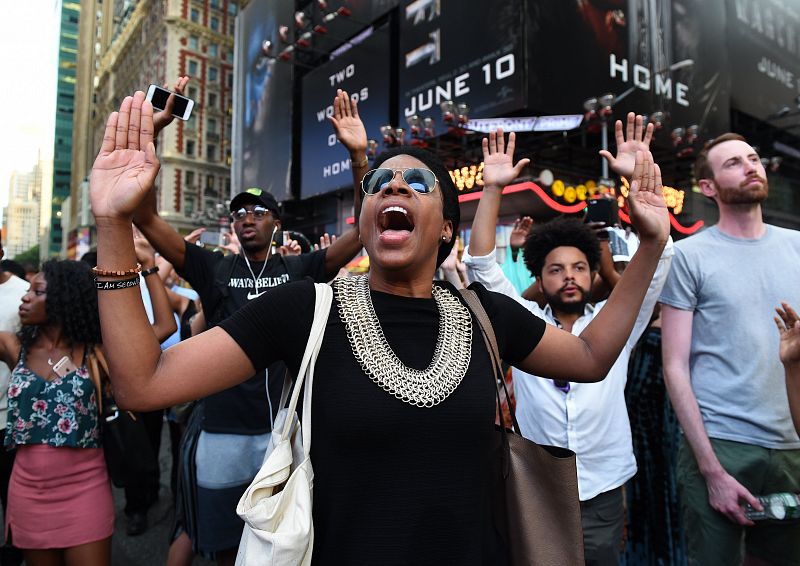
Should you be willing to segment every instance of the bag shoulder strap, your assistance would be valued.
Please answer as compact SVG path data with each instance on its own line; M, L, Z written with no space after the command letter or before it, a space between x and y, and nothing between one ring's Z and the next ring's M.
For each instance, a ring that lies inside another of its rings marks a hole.
M475 316L491 360L498 397L498 411L500 418L501 425L505 428L503 413L499 405L500 389L501 382L506 398L514 429L519 435L521 430L517 421L516 417L506 385L502 370L501 359L496 338L491 321L476 292L469 289L460 289L461 294L468 306Z
M86 352L85 356L90 378L96 390L96 396L99 414L103 415L103 396L102 391L103 383L108 380L109 373L107 361L101 347L97 345L86 345Z
M284 440L288 439L291 429L301 389L305 381L303 407L302 430L304 452L306 456L310 453L311 431L311 405L314 368L325 330L331 307L333 295L333 289L329 284L315 283L315 302L314 317L306 348L303 356L289 404L288 415L281 435Z

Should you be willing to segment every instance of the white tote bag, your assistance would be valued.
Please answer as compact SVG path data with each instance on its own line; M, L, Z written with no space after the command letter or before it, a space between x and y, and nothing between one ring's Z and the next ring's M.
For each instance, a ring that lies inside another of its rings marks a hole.
M309 457L311 437L311 404L314 368L329 314L333 292L328 284L315 284L316 291L314 320L288 409L281 409L276 418L274 428L282 427L279 437L274 430L262 467L239 501L236 511L245 524L236 559L236 566L305 566L311 563L314 536L312 514L313 471ZM304 379L305 383L302 424L297 421L296 409Z

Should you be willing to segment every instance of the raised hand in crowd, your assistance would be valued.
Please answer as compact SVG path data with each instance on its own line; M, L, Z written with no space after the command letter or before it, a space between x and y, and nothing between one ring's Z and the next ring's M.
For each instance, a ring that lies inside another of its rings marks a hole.
M667 241L670 231L670 225L668 213L662 190L662 183L660 167L653 160L653 155L649 152L636 151L635 160L628 200L632 225L636 229L640 239L643 243L647 240L659 242L663 244Z
M328 233L324 233L319 239L319 244L314 244L314 249L315 251L328 248L331 244L335 242L337 238L336 235L329 235Z
M337 138L348 151L350 156L354 185L354 212L356 219L359 217L361 204L361 191L360 186L361 180L368 170L369 163L366 152L368 140L365 127L359 115L357 102L350 97L346 91L339 89L333 102L334 112L330 120Z
M516 219L513 224L509 239L509 245L514 253L523 247L528 234L534 223L532 218L528 216L524 216L524 217Z
M98 223L109 222L124 222L129 225L135 211L152 191L160 165L155 153L152 103L144 99L144 93L138 90L133 97L125 97L118 112L113 112L108 118L101 147L92 169L90 178L91 188L90 195L92 211Z
M206 227L197 228L184 237L184 240L192 244L197 244L202 234L206 231Z
M780 359L784 366L788 399L792 418L795 427L800 435L800 318L794 309L787 303L782 303L781 307L776 308L777 315L774 319L780 335L780 344L779 353Z
M456 242L452 248L449 255L442 263L440 267L444 275L445 279L458 288L466 288L469 284L466 273L467 271L465 264L458 258L459 247L458 236Z
M300 255L302 251L300 244L295 240L292 239L278 248L278 253L282 256L293 256Z
M616 174L630 179L634 172L636 152L648 152L655 125L651 122L644 126L644 117L630 112L627 116L625 134L623 136L623 125L621 120L617 120L615 124L615 134L617 149L617 153L614 157L608 150L601 150L599 154L608 161L610 167Z
M506 146L502 128L498 128L496 132L491 132L488 139L484 137L482 144L484 163L483 179L484 183L484 188L489 187L502 189L521 174L523 168L529 164L530 160L526 158L520 159L515 166L513 160L515 146L515 132L510 133Z
M498 128L496 132L490 132L488 139L483 137L482 144L484 167L483 176L484 186L479 207L474 220L469 246L470 255L481 256L489 254L495 247L495 238L496 228L503 188L520 175L523 168L529 164L530 160L524 157L514 166L515 133L510 133L507 146L505 142L502 129Z
M240 243L235 231L232 227L229 232L224 232L222 236L223 238L223 243L221 247L230 253L239 254L241 249Z
M159 111L154 111L153 121L154 123L154 135L157 136L159 132L174 120L172 113L175 97L172 93L168 98L164 109ZM183 95L190 79L190 76L181 76L175 81L172 91L178 94ZM162 88L169 90L169 86L165 83Z

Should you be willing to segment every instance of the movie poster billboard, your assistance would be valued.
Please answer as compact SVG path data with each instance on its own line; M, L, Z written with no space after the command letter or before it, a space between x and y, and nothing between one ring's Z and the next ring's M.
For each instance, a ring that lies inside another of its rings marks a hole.
M261 50L263 40L269 40L278 45L278 27L293 20L292 3L279 0L250 1L237 18L235 102L234 112L233 189L240 191L252 187L268 190L280 201L290 198L290 172L292 153L292 64L264 57Z
M566 2L562 0L527 1L529 68L529 105L540 114L567 114L583 112L585 100L613 93L617 101L613 108L615 117L621 117L631 110L649 116L656 112L664 112L664 127L674 128L698 125L702 136L713 136L728 129L730 82L725 37L725 0L586 0L579 2Z
M352 187L352 172L347 151L337 140L329 120L333 113L332 103L338 88L347 91L358 104L358 109L369 138L380 139L380 127L389 122L390 39L388 25L376 30L366 39L325 64L311 71L302 78L301 198L310 197L346 187Z
M399 7L399 125L405 128L408 116L432 117L438 122L441 117L440 103L448 100L469 105L469 118L489 118L509 113L525 107L526 93L523 12L523 0L510 0L502 2L463 2L459 0L404 0Z
M777 119L783 108L797 109L796 99L800 93L800 0L726 0L728 37L727 44L730 55L732 82L731 103L734 108L760 119Z

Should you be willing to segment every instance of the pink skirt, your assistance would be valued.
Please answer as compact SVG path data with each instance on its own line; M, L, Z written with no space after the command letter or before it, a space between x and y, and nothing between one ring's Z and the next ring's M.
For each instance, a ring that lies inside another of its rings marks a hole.
M114 523L114 508L104 455L101 448L71 448L42 445L22 445L18 447L9 486L8 505L6 516L6 537L10 532L14 546L23 549L68 548L104 539L112 535Z

